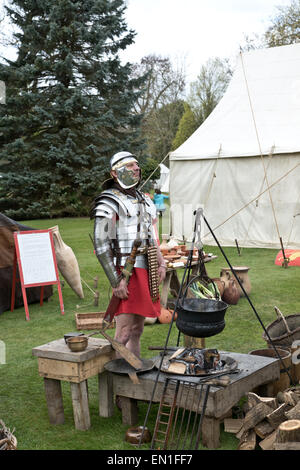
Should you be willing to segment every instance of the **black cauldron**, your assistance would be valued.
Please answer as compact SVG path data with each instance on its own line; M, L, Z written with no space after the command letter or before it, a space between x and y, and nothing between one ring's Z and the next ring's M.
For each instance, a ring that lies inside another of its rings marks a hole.
M180 301L179 299L177 310L177 316L176 325L179 331L188 336L203 338L213 336L221 332L225 326L225 322L224 318L228 305L222 300L191 298L184 298Z

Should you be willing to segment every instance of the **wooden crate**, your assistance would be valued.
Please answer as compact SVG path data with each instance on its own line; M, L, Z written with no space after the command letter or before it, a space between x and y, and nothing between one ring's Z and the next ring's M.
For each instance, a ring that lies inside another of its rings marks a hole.
M77 313L75 314L76 322L76 326L77 330L78 330L101 329L103 325L103 320L105 313L106 312L89 312L85 313ZM115 320L114 320L109 328L114 328L115 326Z

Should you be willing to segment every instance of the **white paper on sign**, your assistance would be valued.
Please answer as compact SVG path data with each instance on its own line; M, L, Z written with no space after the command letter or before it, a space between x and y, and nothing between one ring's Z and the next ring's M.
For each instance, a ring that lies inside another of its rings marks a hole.
M17 234L18 242L24 281L24 285L48 282L56 282L57 280L51 243L49 232L37 233Z

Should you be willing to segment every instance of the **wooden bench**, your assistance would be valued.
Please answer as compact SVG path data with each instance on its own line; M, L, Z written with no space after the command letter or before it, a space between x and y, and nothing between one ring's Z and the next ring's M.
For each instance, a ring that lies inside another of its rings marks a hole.
M91 426L88 400L87 379L98 374L99 388L99 415L104 417L111 416L112 399L108 395L111 391L111 387L108 386L108 375L104 368L105 364L115 358L115 352L108 341L104 339L93 338L89 338L88 343L88 347L83 352L71 352L63 338L34 348L31 353L38 358L38 367L39 375L44 378L45 392L50 424L64 424L64 412L61 385L61 381L65 381L70 382L75 428L81 430L87 430Z

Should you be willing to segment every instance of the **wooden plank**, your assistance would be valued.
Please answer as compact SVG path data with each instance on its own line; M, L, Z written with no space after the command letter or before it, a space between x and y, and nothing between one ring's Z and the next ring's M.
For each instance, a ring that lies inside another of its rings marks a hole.
M71 352L66 343L65 342L64 338L62 338L32 349L32 354L37 357L41 357L49 359L59 360L71 362L83 362L99 355L108 353L112 351L112 347L110 343L106 339L98 338L93 338L89 338L89 339L87 348L83 351L79 352Z
M75 428L79 430L85 430L89 429L91 424L90 419L88 400L87 386L87 382L85 381L78 384L70 382L73 408L73 412L75 425Z
M38 369L40 377L48 378L52 378L57 380L61 380L79 382L79 378L78 363L57 360L44 358L38 358Z
M58 360L43 358L42 357L38 358L38 365L39 375L43 377L52 378L57 380L61 380L78 383L104 371L105 364L115 358L115 351L111 352L95 357L81 363Z
M54 425L64 424L64 412L62 394L61 388L61 384L59 380L49 379L45 378L44 383L45 393L48 410L49 418L50 423Z
M227 418L224 421L224 428L225 432L232 433L236 434L241 428L243 424L244 420L243 419L239 419Z
M114 412L113 393L112 380L112 376L109 372L105 371L98 375L99 395L99 415L102 417L109 417L113 416Z

